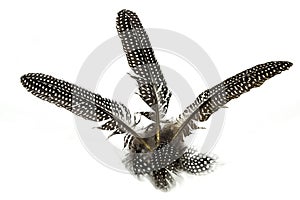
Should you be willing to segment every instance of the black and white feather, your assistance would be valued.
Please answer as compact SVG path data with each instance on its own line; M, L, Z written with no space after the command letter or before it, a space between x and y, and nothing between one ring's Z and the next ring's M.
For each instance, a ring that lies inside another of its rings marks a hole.
M136 176L148 178L156 188L166 191L176 184L176 176L181 172L198 175L209 173L214 170L216 163L216 157L198 152L185 144L184 138L191 134L193 129L199 128L197 124L206 120L215 112L231 100L247 92L253 88L261 86L265 81L286 70L292 66L291 62L283 61L269 62L261 64L246 70L201 93L192 104L187 107L183 113L179 115L175 121L165 119L172 93L168 88L162 72L154 54L149 38L138 17L133 11L123 10L118 13L117 20L117 30L130 67L133 73L129 75L137 81L139 96L153 111L139 113L153 122L146 128L137 127L139 121L124 104L106 98L75 85L48 75L37 73L29 73L21 77L21 82L28 91L39 98L66 109L76 115L88 120L103 122L99 129L111 131L111 135L124 134L124 147L129 150L123 162L130 172Z
M172 95L171 91L168 88L159 64L155 57L153 48L152 47L149 38L138 17L134 12L127 10L123 10L118 13L116 22L117 31L122 43L124 51L126 55L128 63L134 74L129 75L137 81L139 93L138 94L141 98L152 110L152 112L141 112L142 115L155 122L152 126L155 125L153 129L157 134L160 130L160 124L168 109L170 99ZM160 136L158 135L157 136L158 141Z
M212 114L222 107L231 100L238 97L242 94L248 92L250 89L261 86L265 81L282 72L289 69L292 65L292 63L283 61L279 61L277 62L269 62L262 64L256 66L239 73L232 77L227 79L221 83L207 90L200 94L192 104L187 107L184 111L178 118L176 123L179 127L176 136L181 135L186 136L190 134L192 129L198 128L197 124L193 120L202 122L207 120Z
M138 136L138 133L135 129L135 122L133 116L125 105L109 99L101 97L101 96L75 85L59 79L57 79L51 76L39 73L29 73L21 77L21 82L26 89L34 95L42 99L68 110L76 115L88 120L97 121L97 122L106 121L103 125L99 127L100 129L113 131L113 134L129 133L134 136Z

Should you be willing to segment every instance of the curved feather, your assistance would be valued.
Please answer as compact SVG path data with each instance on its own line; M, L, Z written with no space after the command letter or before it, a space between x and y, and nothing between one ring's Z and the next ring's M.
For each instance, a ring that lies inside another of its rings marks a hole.
M93 93L83 88L59 79L57 79L51 76L39 73L29 73L21 77L21 82L26 89L34 95L41 99L49 102L64 108L78 116L88 120L97 121L102 121L107 120L107 122L98 128L105 130L110 130L114 131L112 135L117 134L128 133L139 139L139 133L135 129L135 125L134 119L129 110L125 105L109 99L102 97L98 94Z
M215 112L222 107L231 100L238 97L242 94L248 92L250 89L261 86L265 81L282 72L283 71L287 70L292 66L292 62L282 61L278 61L276 62L269 62L255 66L240 73L207 90L200 94L192 104L187 107L184 111L178 118L176 123L179 128L178 129L174 137L178 135L182 135L186 136L190 134L190 130L198 127L192 120L201 121L205 121Z

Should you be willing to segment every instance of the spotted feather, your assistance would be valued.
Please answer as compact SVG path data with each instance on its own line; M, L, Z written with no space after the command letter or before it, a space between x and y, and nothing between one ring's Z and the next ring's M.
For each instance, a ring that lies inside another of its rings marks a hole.
M85 119L100 122L105 120L109 120L105 124L99 127L104 130L114 130L114 134L118 134L126 132L134 136L138 136L140 134L135 130L133 117L128 108L124 105L115 101L104 98L99 95L82 88L75 85L59 79L57 79L51 76L39 73L29 73L21 77L21 82L26 89L34 95L44 100L66 109L78 116L79 116Z
M26 74L21 77L21 83L29 92L38 97L65 109L85 119L104 123L97 128L112 132L109 137L119 134L124 134L124 146L128 151L123 161L129 172L138 177L148 177L155 187L166 192L175 185L176 176L181 172L197 175L205 174L214 170L217 163L216 158L207 154L198 152L187 145L183 138L191 134L191 130L198 128L198 122L206 121L214 112L223 107L231 100L247 92L253 88L261 86L265 81L290 68L292 63L284 61L269 62L255 66L240 73L205 91L198 96L193 103L186 108L183 113L178 116L177 120L164 119L167 111L172 94L168 88L162 72L156 59L148 37L138 17L133 11L123 10L118 13L117 22L117 30L123 46L129 65L133 72L130 76L137 81L140 98L153 110L150 112L140 112L138 116L142 115L154 122L145 127L138 127L140 120L136 115L131 114L128 108L123 104L106 98L75 85L48 75L37 73Z
M248 92L250 89L261 86L265 81L282 72L289 69L292 65L292 62L282 61L275 62L269 62L262 64L256 66L246 70L232 77L227 79L221 83L207 90L200 94L192 104L187 107L184 111L178 118L176 123L179 127L175 135L175 136L182 135L186 136L190 134L192 129L194 129L198 127L196 123L193 122L193 120L200 121L202 122L207 120L212 114L222 107L231 100L238 97L242 94Z
M155 121L155 129L153 129L158 134L157 138L159 141L160 124L168 109L169 101L172 94L168 88L159 64L155 57L149 38L138 16L134 12L127 10L121 10L118 14L116 22L117 26L117 31L122 43L124 52L125 52L129 65L134 73L135 74L130 76L137 81L139 89L139 95L144 102L154 111L152 112L141 112L141 114L154 121Z

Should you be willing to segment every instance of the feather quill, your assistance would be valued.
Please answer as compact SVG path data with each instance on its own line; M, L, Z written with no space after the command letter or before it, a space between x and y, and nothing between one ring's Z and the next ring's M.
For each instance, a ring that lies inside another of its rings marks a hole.
M201 93L192 104L187 107L178 117L176 121L164 119L168 109L169 101L172 95L168 88L162 72L156 59L147 34L138 17L134 12L127 10L122 10L118 13L117 22L117 30L123 46L129 65L133 72L130 76L138 82L138 94L142 99L153 111L147 112L139 112L139 115L133 115L125 105L106 98L75 85L48 75L37 73L26 74L21 77L21 82L28 91L39 98L63 108L85 119L103 123L98 129L113 131L109 137L118 134L124 134L124 148L128 147L129 152L122 161L130 172L137 176L147 176L157 188L166 191L175 185L175 176L180 172L186 172L192 174L204 174L213 171L216 164L216 158L206 154L199 153L195 150L188 147L183 138L189 135L193 129L202 128L198 126L199 122L205 121L215 112L231 100L247 92L253 88L261 86L266 80L290 68L292 63L284 61L270 62L253 67L244 71ZM151 124L144 128L137 128L141 115L151 120Z
M157 135L157 139L159 144L160 123L166 114L172 93L168 88L159 64L155 57L149 38L138 17L134 12L127 10L121 10L119 13L116 21L118 34L121 40L129 65L134 73L135 74L130 76L138 82L139 92L138 94L143 100L154 112L142 112L140 113L154 122L155 126L154 130Z
M231 100L238 97L242 94L248 92L250 89L261 86L265 81L282 72L283 71L287 70L292 66L292 62L280 61L275 62L268 62L263 64L257 65L242 72L232 77L227 79L221 83L215 86L210 89L206 90L198 96L194 102L185 109L183 113L178 116L176 124L179 128L174 136L175 137L179 135L187 136L191 133L191 129L196 129L198 127L194 120L203 122L207 120L212 114L222 107Z
M124 105L115 101L102 97L98 94L93 93L85 89L62 80L57 79L51 76L39 73L29 73L21 77L21 82L26 89L34 95L41 99L57 105L59 107L63 107L76 115L88 120L97 121L97 122L106 121L103 125L99 127L101 129L114 131L112 135L125 133L126 132L142 141L138 132L135 128L135 123L134 118L127 107ZM148 149L150 147L144 142L143 142Z

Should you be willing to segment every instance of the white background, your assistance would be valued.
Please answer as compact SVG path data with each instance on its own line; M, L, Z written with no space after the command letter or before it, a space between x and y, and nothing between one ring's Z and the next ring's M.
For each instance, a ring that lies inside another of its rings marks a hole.
M185 199L189 198L210 199L299 199L300 161L300 139L298 123L300 119L299 70L300 51L299 8L298 1L249 1L248 3L240 1L178 1L81 1L47 1L0 1L0 79L1 83L0 114L1 127L0 144L0 199L155 199L162 198ZM272 60L289 60L295 64L291 69L268 81L261 88L256 89L229 103L221 139L214 150L224 165L219 167L214 173L202 177L184 176L184 180L167 194L154 189L148 181L140 181L127 174L122 174L105 167L90 156L82 145L77 135L72 114L55 107L32 96L19 84L19 76L29 72L40 72L73 82L84 60L97 46L112 36L116 35L115 24L116 13L124 8L137 12L145 27L170 29L184 34L202 46L212 59L223 79L233 75L249 67Z

